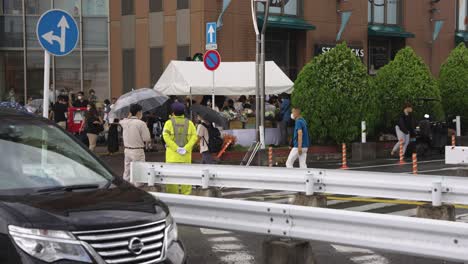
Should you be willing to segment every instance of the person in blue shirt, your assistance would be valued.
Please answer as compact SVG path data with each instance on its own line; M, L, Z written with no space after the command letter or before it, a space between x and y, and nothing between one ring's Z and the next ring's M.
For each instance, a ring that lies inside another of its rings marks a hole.
M300 168L307 168L307 154L310 142L307 123L301 114L301 109L294 107L292 110L291 119L295 120L295 124L293 141L293 145L286 163L286 168L293 168L296 160L299 159Z

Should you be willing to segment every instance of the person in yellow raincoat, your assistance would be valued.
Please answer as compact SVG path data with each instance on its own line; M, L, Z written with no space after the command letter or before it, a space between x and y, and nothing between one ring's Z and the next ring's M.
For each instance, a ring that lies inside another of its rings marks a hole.
M198 138L195 126L192 121L184 117L185 107L182 103L175 103L171 106L173 114L169 120L165 124L163 130L163 137L166 144L166 163L192 163L192 151L194 146L197 142ZM167 185L165 190L169 193L183 194L187 195L191 194L192 186L190 185Z

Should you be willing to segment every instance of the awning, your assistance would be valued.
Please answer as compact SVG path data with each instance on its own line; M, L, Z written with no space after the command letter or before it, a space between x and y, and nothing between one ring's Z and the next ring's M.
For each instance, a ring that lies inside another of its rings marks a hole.
M401 27L400 26L378 25L369 25L368 28L368 34L369 36L390 37L413 38L416 36L413 33L407 32Z
M455 37L455 41L457 45L460 43L468 43L468 32L456 32Z
M270 15L268 18L267 24L269 27L280 28L294 29L303 30L315 30L316 28L314 25L310 24L306 21L303 19L295 17L283 16L274 16ZM260 28L263 24L264 20L264 16L258 16L258 24Z
M154 87L154 89L166 95L210 95L213 91L213 77L215 78L214 89L216 95L232 96L239 95L254 95L256 90L256 85L255 62L222 62L214 74L206 69L203 63L199 62L185 61L171 61ZM265 89L267 95L286 93L292 93L294 83L286 75L273 61L266 61L265 66Z

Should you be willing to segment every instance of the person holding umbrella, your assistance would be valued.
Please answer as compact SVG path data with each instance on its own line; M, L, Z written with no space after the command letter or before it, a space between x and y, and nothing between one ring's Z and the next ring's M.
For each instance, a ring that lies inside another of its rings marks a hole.
M191 121L184 116L185 110L184 104L176 102L171 107L173 114L171 118L165 124L163 130L163 135L166 145L166 163L186 163L190 164L192 161L192 150L198 139L195 126L192 121ZM166 188L167 192L187 195L191 194L192 186L188 185L168 185Z

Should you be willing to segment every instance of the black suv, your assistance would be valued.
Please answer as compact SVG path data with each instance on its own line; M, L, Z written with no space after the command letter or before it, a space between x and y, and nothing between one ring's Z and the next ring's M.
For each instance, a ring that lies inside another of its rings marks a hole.
M91 263L102 264L150 264L157 263L180 264L186 261L183 245L178 238L177 227L166 205L149 194L112 175L111 171L73 137L49 121L27 114L0 107L0 263L37 264L49 263L66 264Z

